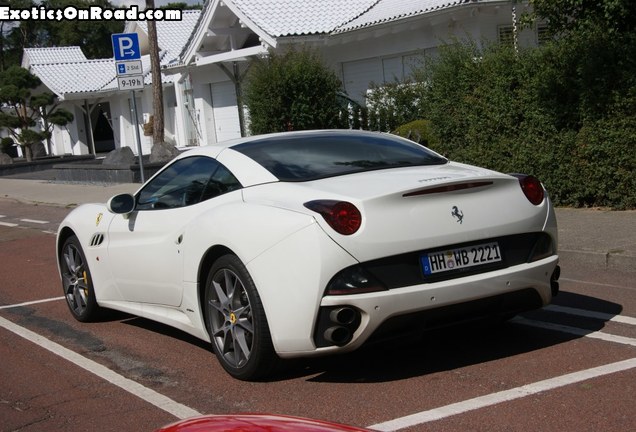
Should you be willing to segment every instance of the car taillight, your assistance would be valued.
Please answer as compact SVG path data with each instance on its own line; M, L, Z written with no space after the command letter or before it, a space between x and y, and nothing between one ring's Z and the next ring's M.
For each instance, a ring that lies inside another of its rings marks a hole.
M540 181L535 177L531 175L517 174L510 174L515 177L519 180L520 186L523 192L526 197L532 204L537 205L541 204L544 199L544 189Z
M362 217L360 211L352 204L346 201L326 200L315 200L304 204L305 207L320 214L329 225L337 232L343 235L351 235L358 231L362 222Z

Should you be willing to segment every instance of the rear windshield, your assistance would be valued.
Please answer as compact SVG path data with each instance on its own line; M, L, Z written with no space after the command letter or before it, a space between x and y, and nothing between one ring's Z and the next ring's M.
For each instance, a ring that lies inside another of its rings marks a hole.
M389 135L368 133L359 134L347 133L327 133L321 134L292 134L285 136L270 137L234 146L233 149L251 158L264 167L281 181L306 181L359 172L389 168L445 164L447 160L418 144Z

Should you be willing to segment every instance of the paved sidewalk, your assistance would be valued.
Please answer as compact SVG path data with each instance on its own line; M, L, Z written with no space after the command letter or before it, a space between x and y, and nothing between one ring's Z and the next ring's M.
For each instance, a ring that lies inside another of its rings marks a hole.
M617 211L586 209L559 208L556 210L559 229L559 254L562 261L571 260L598 269L614 269L636 273L636 211ZM54 183L49 181L0 178L0 198L12 199L27 203L34 203L66 207L70 208L80 204L91 202L106 202L110 197L119 193L134 192L139 188L139 184L91 185L84 184Z
M570 258L576 259L580 264L586 264L594 268L614 269L636 273L636 211L617 211L590 209L557 208L556 212L559 231L559 254L563 260Z
M14 179L0 178L0 198L14 199L21 202L68 207L73 207L85 203L106 202L111 197L120 193L133 193L142 185L138 184L128 184L96 185L73 183L59 183L41 180Z

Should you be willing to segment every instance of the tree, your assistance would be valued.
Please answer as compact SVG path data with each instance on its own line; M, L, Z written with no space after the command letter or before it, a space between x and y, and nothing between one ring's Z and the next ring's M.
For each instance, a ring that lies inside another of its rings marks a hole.
M29 20L25 21L0 21L0 71L6 70L11 66L20 64L24 48L31 47L42 46L41 30L43 27L43 21ZM0 6L8 6L23 9L35 6L34 0L0 0Z
M32 108L38 110L42 123L42 135L45 139L47 143L47 150L49 154L52 154L51 140L52 132L54 125L63 126L73 121L74 117L71 113L63 109L58 109L59 103L55 95L47 92L36 95L31 98L31 104Z
M83 21L73 21L65 20L57 21L42 21L42 31L46 36L41 46L80 46L86 57L94 59L113 57L110 35L114 33L121 33L124 28L124 22L115 20ZM44 0L41 5L49 9L55 9L67 6L73 6L84 9L93 6L99 6L105 9L110 9L114 7L109 0Z
M341 107L338 101L338 94L341 88L341 82L332 70L325 66L316 53L306 49L300 50L292 49L282 54L272 52L265 58L255 60L247 76L247 84L244 94L244 100L249 111L251 132L255 134L294 130L302 130L324 128L336 128L340 126L339 114Z
M632 0L530 0L533 10L532 18L540 17L547 20L549 27L553 33L567 33L579 31L586 31L592 29L601 29L606 32L613 33L623 33L636 31L636 3Z
M203 6L199 3L195 4L189 4L186 2L171 2L163 6L160 6L159 9L170 9L175 10L173 9L188 10L201 10Z
M13 66L0 73L0 127L8 129L11 135L19 145L23 148L27 161L32 161L32 146L50 138L53 125L64 126L74 119L72 114L65 110L58 108L55 102L55 96L49 93L40 93L32 95L33 91L39 87L41 83L38 77L32 74L27 70L18 66ZM43 130L38 131L33 129L40 118L44 123Z
M5 68L5 62L8 60L9 52L11 49L11 42L9 41L9 37L18 23L14 21L8 21L2 20L0 23L0 71L3 71ZM0 0L0 6L9 6L9 0Z
M163 144L164 140L164 120L162 83L160 67L159 51L156 24L154 21L148 21L148 34L150 54L152 84L153 102L153 146ZM146 9L155 9L154 0L146 0Z
M112 57L111 34L123 32L125 22L114 20L94 20L86 21L52 20L42 22L42 32L44 36L40 46L52 47L57 46L80 46L87 57L92 59ZM87 8L94 6L110 9L114 7L109 0L46 0L41 4L49 9L55 9L74 5L78 8Z
M0 70L5 70L11 66L20 64L24 48L71 46L80 46L87 58L105 58L112 57L110 34L123 32L125 22L113 20L85 21L72 21L63 19L59 21L53 20L0 21ZM39 2L31 0L0 0L0 6L10 6L14 8L27 9L35 6L55 9L71 6L84 9L94 5L110 9L114 6L107 0L46 0Z

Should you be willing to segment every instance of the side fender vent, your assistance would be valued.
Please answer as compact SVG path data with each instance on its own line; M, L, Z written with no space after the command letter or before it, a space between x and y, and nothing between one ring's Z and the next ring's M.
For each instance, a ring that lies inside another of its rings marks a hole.
M102 244L104 240L104 234L100 233L96 233L98 234L94 234L90 242L90 246L93 247L94 247L98 246Z

